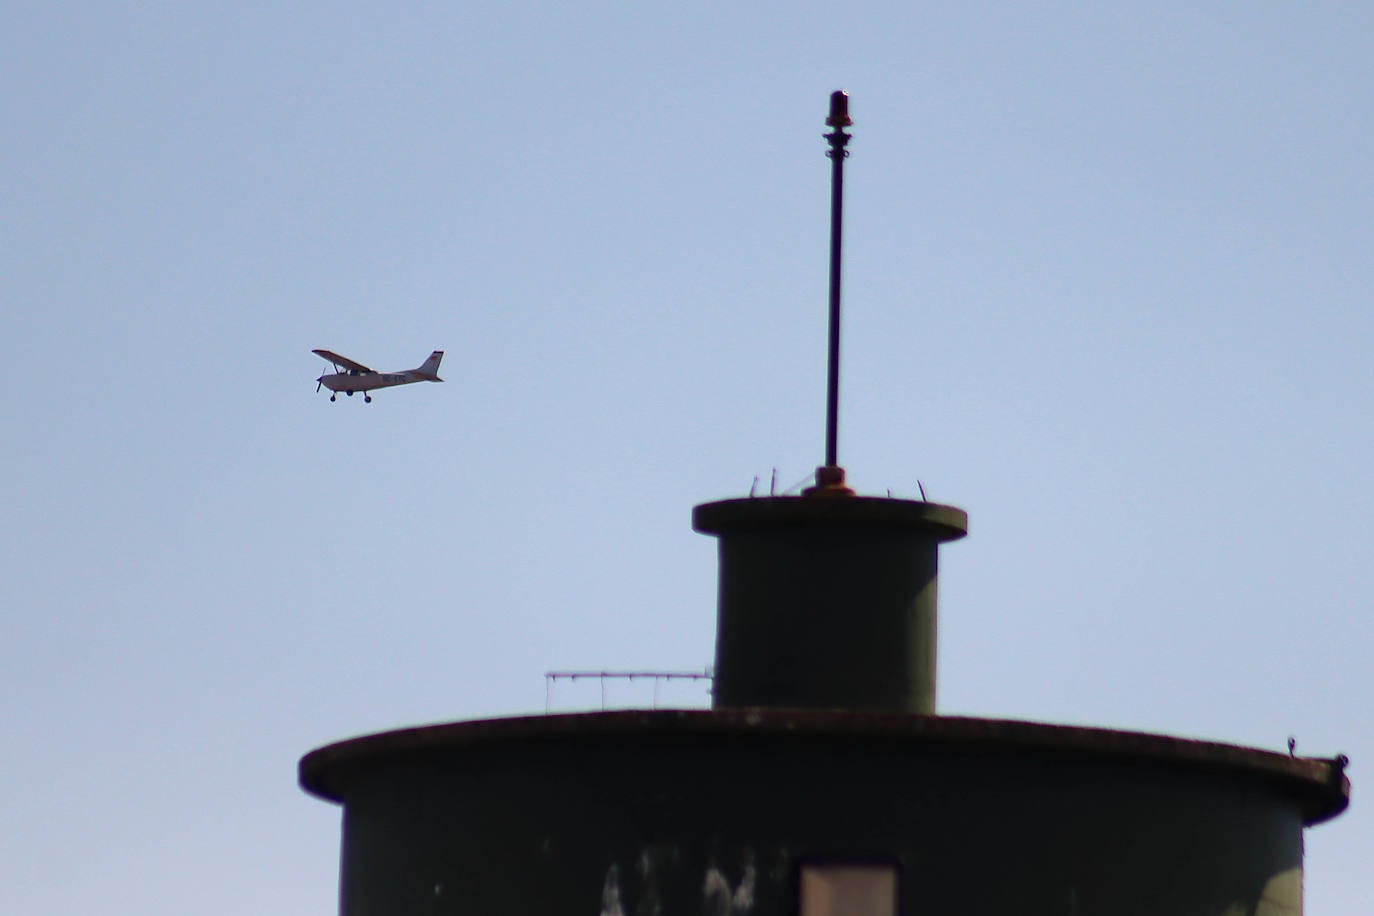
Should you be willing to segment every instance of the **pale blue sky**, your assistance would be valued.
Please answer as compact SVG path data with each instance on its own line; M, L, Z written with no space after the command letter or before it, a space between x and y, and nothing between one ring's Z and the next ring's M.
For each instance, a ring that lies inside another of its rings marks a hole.
M822 459L829 164L821 134L830 90L851 92L841 460L862 492L929 495L969 510L971 535L943 552L940 705L947 712L1165 732L1316 754L1349 753L1357 792L1351 813L1308 834L1307 912L1355 916L1373 911L1374 809L1364 802L1374 758L1371 525L1374 242L1374 6L1353 3L951 4L551 4L0 4L0 383L4 524L0 537L0 912L141 914L331 913L335 905L339 812L296 789L295 758L329 740L405 724L542 710L548 668L700 669L712 660L715 544L689 530L692 504L746 493L754 476L796 482ZM409 367L442 347L446 383L380 392L371 405L314 393L323 346L383 369ZM595 702L569 686L555 700Z

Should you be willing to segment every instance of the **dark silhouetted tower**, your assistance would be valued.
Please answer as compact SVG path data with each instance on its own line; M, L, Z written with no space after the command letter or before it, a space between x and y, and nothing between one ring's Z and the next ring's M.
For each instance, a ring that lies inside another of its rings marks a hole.
M965 536L968 516L960 509L919 501L856 496L837 460L840 226L848 99L836 92L828 120L833 173L829 373L825 462L803 496L735 499L696 506L693 527L718 539L720 572L714 696L711 710L642 710L481 720L386 732L322 747L301 760L300 781L310 793L343 805L341 912L346 916L565 916L924 916L950 914L1043 916L1273 916L1302 913L1303 829L1343 812L1350 792L1343 757L1321 759L1162 736L1041 724L939 716L935 710L938 545Z

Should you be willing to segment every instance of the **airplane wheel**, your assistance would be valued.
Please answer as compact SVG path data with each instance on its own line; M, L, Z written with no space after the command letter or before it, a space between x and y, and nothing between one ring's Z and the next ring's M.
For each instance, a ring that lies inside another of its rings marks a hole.
M365 396L365 403L371 403L373 399L369 396Z
M331 395L330 399L328 399L332 402L336 402L336 395Z

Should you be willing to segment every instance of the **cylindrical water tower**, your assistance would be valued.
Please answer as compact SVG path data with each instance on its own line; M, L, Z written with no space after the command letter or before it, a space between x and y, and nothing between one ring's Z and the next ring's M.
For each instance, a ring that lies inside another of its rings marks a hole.
M944 506L898 500L805 496L715 503L696 507L696 526L720 537L721 566L716 705L709 711L624 711L471 721L372 735L321 748L301 760L301 781L308 791L344 806L341 911L346 916L590 914L594 916L852 916L962 914L1240 916L1302 913L1302 829L1340 813L1349 799L1343 759L1325 760L1146 734L934 715L935 545L964 533L964 513Z
M1155 735L937 715L935 706L938 548L968 531L964 511L928 502L854 496L834 458L838 290L832 281L831 374L826 463L803 496L728 500L695 507L693 527L718 539L720 566L713 709L624 711L482 720L386 732L322 747L301 759L299 780L307 791L343 806L340 911L344 916L903 916L1294 916L1302 912L1303 829L1343 812L1350 796L1344 757L1321 759ZM838 186L848 115L842 99L832 104L830 136ZM838 277L837 222L831 276Z
M844 709L931 714L935 713L938 544L965 536L968 516L960 509L925 502L816 494L808 496L729 500L697 506L692 517L695 529L719 538L719 592L714 695L715 707L757 706Z

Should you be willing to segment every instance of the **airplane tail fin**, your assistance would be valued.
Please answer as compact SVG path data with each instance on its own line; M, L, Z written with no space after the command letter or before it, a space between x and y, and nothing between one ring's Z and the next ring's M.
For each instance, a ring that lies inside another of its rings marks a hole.
M432 381L439 382L444 381L436 375L444 353L442 350L436 350L425 360L423 364L414 371Z

